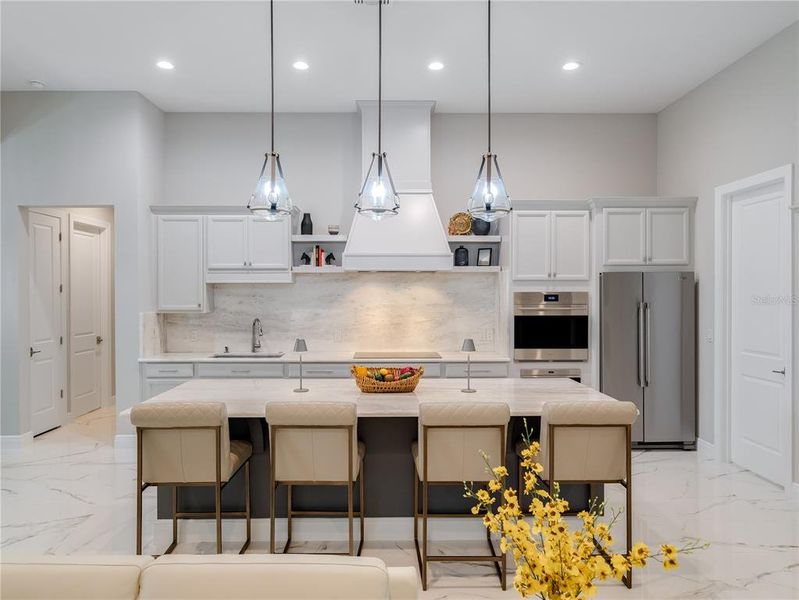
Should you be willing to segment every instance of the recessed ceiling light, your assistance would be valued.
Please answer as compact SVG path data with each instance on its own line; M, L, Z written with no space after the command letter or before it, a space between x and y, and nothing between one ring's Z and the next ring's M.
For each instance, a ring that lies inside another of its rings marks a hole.
M297 70L303 71L309 69L309 65L308 63L304 61L298 60L293 63L293 68Z
M438 71L443 69L444 68L444 64L442 62L438 61L434 61L430 63L429 62L428 68L429 70L434 71Z
M156 64L157 67L163 70L173 70L175 65L171 62L167 60L159 60Z
M35 89L43 89L47 86L46 85L45 83L39 80L29 80L28 82L29 86Z
M579 69L581 67L581 63L574 61L570 61L565 63L562 67L563 70L567 71L571 71Z

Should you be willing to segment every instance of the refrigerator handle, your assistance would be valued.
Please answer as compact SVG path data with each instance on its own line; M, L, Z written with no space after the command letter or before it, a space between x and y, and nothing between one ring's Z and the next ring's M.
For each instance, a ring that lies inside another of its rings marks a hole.
M642 303L638 301L637 306L637 358L636 362L637 376L637 382L640 387L645 387L643 376L644 369L642 365L644 357L644 343L642 337L644 333L643 316Z
M651 328L650 307L649 303L644 303L645 329L645 338L646 342L645 351L645 387L649 387L651 380L651 362L650 358L651 352Z

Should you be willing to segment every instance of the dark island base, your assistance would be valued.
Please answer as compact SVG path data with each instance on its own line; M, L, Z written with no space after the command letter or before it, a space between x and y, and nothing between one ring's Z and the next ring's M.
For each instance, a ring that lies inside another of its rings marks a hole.
M413 485L414 469L410 451L412 442L417 439L417 419L404 417L392 418L359 418L358 438L366 444L365 471L366 517L410 517L413 513ZM253 443L252 472L252 518L269 518L268 487L268 439L266 423L263 419L230 419L231 438L249 440ZM293 503L296 510L346 510L347 503L346 488L329 486L295 486ZM436 513L468 513L473 502L463 498L463 488L459 485L447 486L431 486L429 506L432 517ZM180 511L214 511L213 488L185 487L180 492ZM510 485L518 489L518 462L514 447L524 432L523 418L515 417L511 419L505 460L510 474ZM568 500L573 511L586 508L592 496L602 500L604 495L603 486L565 485L561 489L562 496ZM244 479L242 469L222 491L223 510L239 511L244 509ZM171 519L171 487L158 487L158 518ZM277 493L277 515L284 518L286 507L286 487L281 485ZM537 439L540 425L540 417L528 417L527 422ZM356 484L355 506L358 511L358 496Z

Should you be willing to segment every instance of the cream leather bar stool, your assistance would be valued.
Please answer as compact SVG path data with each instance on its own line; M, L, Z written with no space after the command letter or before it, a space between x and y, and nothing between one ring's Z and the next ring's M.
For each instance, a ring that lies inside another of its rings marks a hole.
M221 518L246 518L246 540L239 553L244 553L250 544L251 531L250 480L250 459L253 447L246 441L230 440L226 405L222 403L141 403L131 409L131 422L137 429L137 510L136 553L142 553L142 493L149 486L172 486L173 539L165 554L171 553L177 544L177 522L179 518L216 518L216 554L222 554ZM178 490L185 486L202 486L213 487L215 492L215 512L178 512ZM221 511L221 492L233 477L244 466L245 486L245 512Z
M590 484L618 483L626 488L626 529L627 553L631 548L632 529L631 428L639 413L633 402L609 400L605 401L560 402L546 403L543 407L541 421L540 455L536 459L544 469L537 477L548 486L554 481L559 483ZM628 589L632 586L631 570L623 580ZM521 451L525 446L522 440L516 446L517 455L521 458ZM520 467L520 489L524 488L522 472Z
M434 403L420 403L418 442L413 443L411 450L415 465L414 490L414 536L423 589L427 590L427 566L429 562L490 562L494 564L500 579L502 589L506 590L507 570L506 556L495 551L488 528L486 534L491 555L428 555L428 517L442 518L475 517L470 514L453 514L429 513L429 486L434 485L454 485L463 486L464 482L485 483L491 478L481 451L489 456L492 467L505 465L506 436L510 413L508 404L500 402L438 402ZM420 549L418 537L418 519L422 519L422 544ZM419 487L420 483L422 487L422 512L419 513Z
M357 410L355 402L340 402L289 401L267 403L265 412L270 431L270 552L275 554L275 499L277 487L282 484L287 485L287 540L282 552L287 553L292 541L292 517L347 516L348 526L349 555L360 555L364 539L364 481L363 464L365 445L357 441ZM348 507L346 511L297 511L292 508L292 489L297 486L346 486ZM354 548L353 523L354 515L360 518L360 542L356 552ZM357 480L359 484L360 503L358 511L354 511L354 485Z

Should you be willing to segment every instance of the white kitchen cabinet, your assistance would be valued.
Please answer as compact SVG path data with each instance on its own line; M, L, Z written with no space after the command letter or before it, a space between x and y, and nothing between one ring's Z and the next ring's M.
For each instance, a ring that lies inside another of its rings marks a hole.
M210 215L206 217L207 239L207 258L206 263L208 271L217 270L242 269L247 267L248 263L247 231L249 216L239 215L234 216L226 215Z
M572 211L552 211L550 221L552 236L551 267L551 278L561 280L589 280L589 258L590 220L588 211Z
M646 208L606 208L603 212L604 252L604 264L609 266L618 265L637 265L644 264L646 256Z
M279 221L269 221L261 217L249 217L248 230L249 266L254 269L277 270L291 269L290 230L290 219Z
M647 208L647 263L654 265L690 265L690 209L683 207L667 208Z
M532 211L513 211L512 216L512 254L511 258L512 266L512 279L517 280L543 280L548 279L551 271L550 266L550 254L551 250L550 235L550 211L530 210Z
M160 312L201 312L209 308L204 277L204 254L203 217L183 215L159 215L156 220L157 305Z
M290 220L269 221L261 217L242 215L207 216L207 269L206 280L210 283L258 283L285 282L291 280L291 257Z
M691 247L690 232L691 208L684 206L672 207L609 207L603 209L603 265L608 266L648 266L689 265L691 261Z
M514 280L585 280L589 278L590 219L588 211L578 210L531 210L527 211L514 211L512 219L512 276Z

